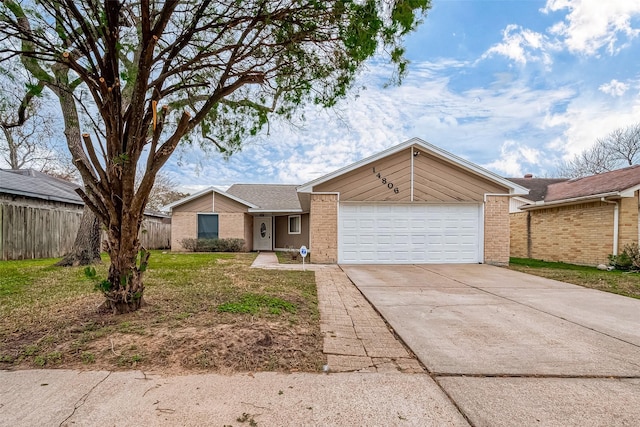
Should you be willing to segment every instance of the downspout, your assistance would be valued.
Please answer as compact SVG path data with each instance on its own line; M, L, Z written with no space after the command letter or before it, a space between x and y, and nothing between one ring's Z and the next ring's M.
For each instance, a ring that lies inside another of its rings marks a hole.
M527 258L532 258L532 244L531 223L531 211L527 211L526 225L527 247Z
M614 223L613 228L614 226L613 233L613 254L614 256L618 255L619 235L619 205L618 201L612 201L606 200L603 196L601 199L602 202L610 204L614 204Z

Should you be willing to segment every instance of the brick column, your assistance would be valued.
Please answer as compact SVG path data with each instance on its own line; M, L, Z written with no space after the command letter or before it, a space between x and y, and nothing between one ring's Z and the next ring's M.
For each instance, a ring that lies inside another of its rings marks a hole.
M509 196L487 196L484 206L484 262L488 264L501 265L505 265L509 263L510 249L510 231L509 208Z
M334 194L312 194L310 202L310 238L311 260L315 263L336 263L338 251L337 244L337 237L338 223L337 219L338 209L338 195Z

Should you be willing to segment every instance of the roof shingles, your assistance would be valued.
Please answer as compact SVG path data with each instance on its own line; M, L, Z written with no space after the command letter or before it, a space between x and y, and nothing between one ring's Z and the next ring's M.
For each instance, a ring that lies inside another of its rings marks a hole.
M225 192L231 195L251 203L266 211L301 211L301 206L296 185L258 184L234 184Z
M516 184L517 184L530 190L529 195L522 197L535 202L545 200L547 194L547 190L550 185L561 182L566 181L566 178L506 178Z
M65 181L31 169L23 170L0 170L0 192L47 200L51 200L82 205L83 201L75 191L79 186L76 184Z
M586 177L573 179L548 186L545 202L564 200L597 195L620 192L634 187L640 185L640 165L635 165L629 167Z

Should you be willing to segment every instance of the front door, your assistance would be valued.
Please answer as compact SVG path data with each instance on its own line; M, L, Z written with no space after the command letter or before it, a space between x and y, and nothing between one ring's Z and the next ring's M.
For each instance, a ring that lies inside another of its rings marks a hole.
M259 251L270 251L273 249L272 244L272 217L254 217L254 230L253 234L254 236L253 249Z

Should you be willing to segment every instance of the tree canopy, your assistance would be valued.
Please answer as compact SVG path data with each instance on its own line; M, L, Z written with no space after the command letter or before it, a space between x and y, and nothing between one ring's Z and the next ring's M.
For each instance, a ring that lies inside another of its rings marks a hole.
M83 102L87 111L93 112L94 126L84 131L81 143L69 147L86 188L80 194L106 227L111 265L105 295L120 309L142 300L141 275L147 260L136 260L139 244L137 233L154 179L181 141L189 139L212 145L228 155L239 149L247 135L256 134L274 113L288 118L306 102L329 107L348 92L362 64L377 53L385 53L397 67L397 78L406 71L402 38L417 26L430 5L430 0L252 0L112 1L35 0L27 1L5 0L0 4L0 54L5 58L19 56L37 80L49 81L52 75L63 76L57 80L61 91L78 100L77 88L88 91L90 102ZM136 186L136 176L140 170L143 177Z

